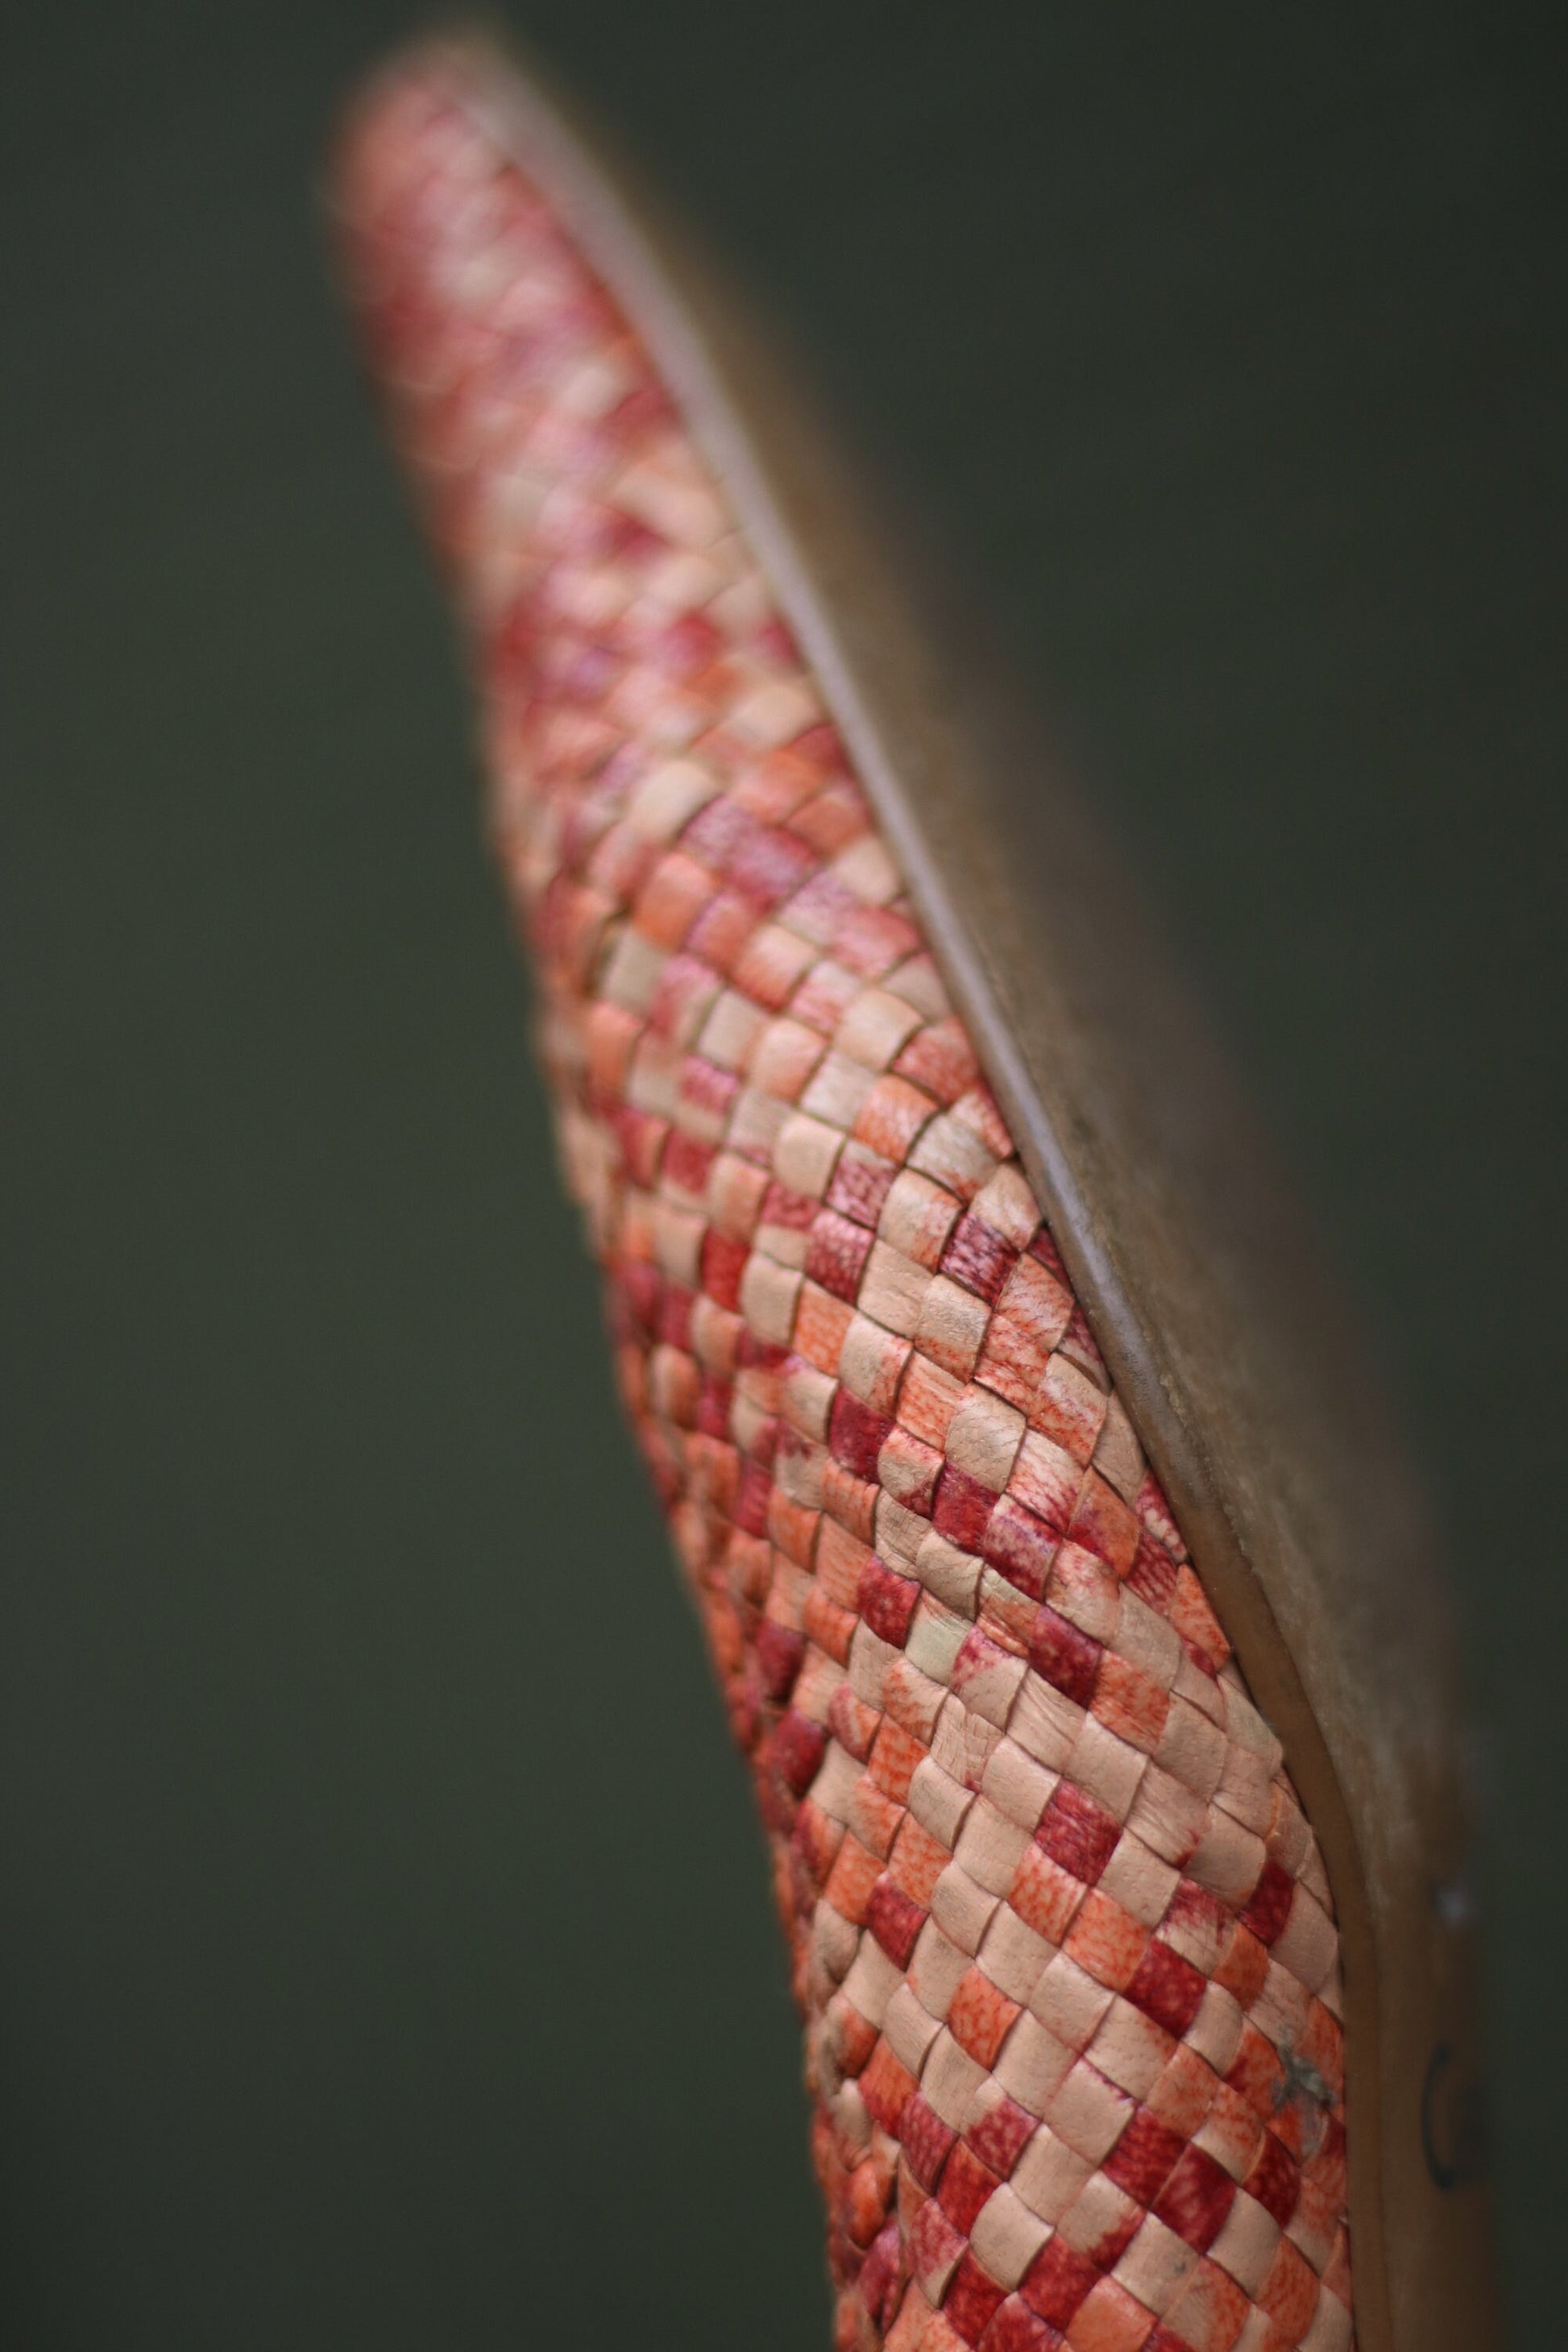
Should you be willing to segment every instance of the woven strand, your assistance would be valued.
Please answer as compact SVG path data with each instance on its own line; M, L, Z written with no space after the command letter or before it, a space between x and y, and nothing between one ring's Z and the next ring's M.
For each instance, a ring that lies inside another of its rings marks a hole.
M841 2351L1342 2352L1352 2344L1337 1934L1320 1851L1128 1420L836 731L741 534L629 325L539 194L492 142L457 69L430 61L378 90L347 142L342 180L348 251L374 360L468 623L483 691L497 849L540 975L542 1041L567 1174L606 1278L619 1386L700 1614L734 1732L754 1771L803 2015Z

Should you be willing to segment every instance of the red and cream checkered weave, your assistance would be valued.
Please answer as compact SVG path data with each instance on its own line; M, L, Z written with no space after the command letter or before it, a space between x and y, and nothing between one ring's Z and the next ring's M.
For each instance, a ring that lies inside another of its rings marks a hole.
M340 176L347 252L373 357L469 625L483 691L499 856L534 955L565 1167L606 1277L620 1389L668 1520L760 1796L803 2013L841 2347L993 2352L1343 2352L1351 2338L1337 1934L1319 1849L1128 1420L840 741L744 540L625 316L476 111L459 69L432 59L379 87L346 140Z

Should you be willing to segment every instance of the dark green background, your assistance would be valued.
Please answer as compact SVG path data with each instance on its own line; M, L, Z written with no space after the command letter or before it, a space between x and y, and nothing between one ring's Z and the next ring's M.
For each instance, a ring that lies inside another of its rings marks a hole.
M31 2352L662 2347L799 2352L826 2339L795 2036L746 1792L607 1391L592 1285L555 1190L508 936L477 842L465 714L438 603L366 416L326 283L310 182L332 103L405 13L347 1L89 12L37 0L4 44L8 1072L6 1526L0 1655L0 2339ZM1095 793L1188 956L1383 1344L1443 1503L1484 1724L1499 2174L1519 2342L1554 2338L1563 2232L1566 1578L1561 1520L1563 655L1564 227L1558 12L1493 6L847 8L820 0L538 0L515 14L755 279L913 509L963 551L1080 740Z

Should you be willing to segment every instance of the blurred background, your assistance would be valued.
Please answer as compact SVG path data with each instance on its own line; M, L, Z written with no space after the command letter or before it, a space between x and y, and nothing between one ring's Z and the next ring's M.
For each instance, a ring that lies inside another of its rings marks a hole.
M608 1391L593 1285L556 1190L508 931L479 845L468 722L445 619L362 395L329 283L314 181L335 104L411 16L374 0L89 8L40 0L8 24L4 85L7 1225L5 1612L0 1644L0 2336L24 2352L441 2352L526 2345L795 2352L827 2339L795 2039L748 1794ZM1364 1313L1432 1476L1468 1641L1483 1777L1498 2202L1517 2341L1553 2340L1563 2234L1568 1591L1561 1527L1565 482L1562 12L1519 5L859 8L825 0L517 0L510 16L749 277L912 512L973 572L1078 740L1096 801L1186 958Z

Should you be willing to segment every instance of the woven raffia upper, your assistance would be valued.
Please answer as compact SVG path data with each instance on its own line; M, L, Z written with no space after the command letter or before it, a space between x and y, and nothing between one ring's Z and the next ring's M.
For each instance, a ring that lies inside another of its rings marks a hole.
M758 1786L804 2013L841 2347L1080 2352L1343 2352L1351 2340L1337 1936L1320 1852L1122 1408L844 750L721 491L672 410L644 347L534 189L496 147L450 68L430 64L383 88L354 129L342 173L349 248L374 359L471 629L485 697L498 846L535 957L565 1165L608 1284L618 1376Z

